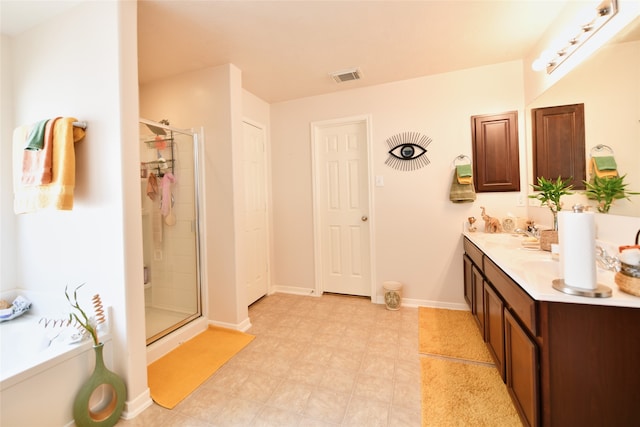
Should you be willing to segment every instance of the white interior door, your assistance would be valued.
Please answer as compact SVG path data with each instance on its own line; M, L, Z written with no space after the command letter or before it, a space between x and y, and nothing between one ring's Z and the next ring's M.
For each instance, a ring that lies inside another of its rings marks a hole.
M266 294L269 286L268 275L267 203L266 192L266 157L264 129L243 121L243 139L244 147L243 151L245 194L245 228L246 250L247 304L251 304Z
M315 146L316 230L316 239L319 240L320 258L315 261L321 265L315 275L321 282L321 291L354 295L371 296L369 197L369 186L367 124L363 119L349 122L315 126L314 142Z

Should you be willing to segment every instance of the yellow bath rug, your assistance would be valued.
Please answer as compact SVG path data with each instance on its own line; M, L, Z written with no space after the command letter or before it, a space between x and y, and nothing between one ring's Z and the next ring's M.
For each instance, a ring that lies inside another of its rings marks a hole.
M475 426L520 427L522 424L506 388L496 368L475 363L445 360L434 357L421 356L422 402L422 425L430 427Z
M191 393L236 354L252 341L256 337L238 331L211 326L207 330L186 342L148 366L148 382L152 399L160 406L171 409Z
M436 308L419 307L419 353L424 354L429 354L488 363L494 363L483 339L470 311L442 309Z

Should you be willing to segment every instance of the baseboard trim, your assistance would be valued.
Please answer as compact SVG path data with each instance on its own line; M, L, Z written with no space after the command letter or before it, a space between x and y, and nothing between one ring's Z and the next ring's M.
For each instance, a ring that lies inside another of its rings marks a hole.
M153 404L153 400L151 399L149 387L135 398L126 402L124 408L121 418L127 420L133 419Z
M456 310L462 310L469 311L468 305L464 303L458 303L438 301L429 300L411 299L403 298L401 304L402 306L411 307L421 307L442 308ZM316 295L313 289L307 288L287 286L274 286L269 294L280 293L311 296L319 296L321 295ZM383 295L378 295L372 299L372 303L384 305L385 304Z
M245 332L251 328L251 323L248 317L238 324L234 324L225 322L221 322L213 320L208 321L209 325L240 331Z
M276 293L282 293L298 295L313 296L320 296L315 293L315 289L310 288L290 286L277 285L272 287L272 292L269 294Z

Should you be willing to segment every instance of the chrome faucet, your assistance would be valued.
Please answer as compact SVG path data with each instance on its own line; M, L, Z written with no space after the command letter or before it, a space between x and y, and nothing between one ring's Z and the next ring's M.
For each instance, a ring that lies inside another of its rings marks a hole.
M529 226L525 229L520 228L516 228L513 232L517 234L521 234L536 238L537 240L540 236L540 233L538 229L535 225L530 225L532 226Z
M595 253L596 251L596 264L602 268L607 270L614 271L620 271L620 260L614 255L609 255L606 250L600 246L596 246Z

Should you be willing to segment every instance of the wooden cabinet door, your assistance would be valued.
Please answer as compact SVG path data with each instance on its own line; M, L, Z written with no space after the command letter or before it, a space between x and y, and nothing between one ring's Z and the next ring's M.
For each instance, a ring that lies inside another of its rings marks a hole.
M555 181L559 176L564 180L570 179L575 189L586 189L583 182L586 178L585 153L584 104L576 104L560 106L532 109L533 133L533 159L534 183L541 176Z
M484 279L481 271L474 265L472 267L472 278L473 276L472 284L473 300L474 310L473 308L474 317L478 325L481 334L484 340L485 334L485 324L484 301Z
M539 426L539 396L538 351L536 343L531 339L508 310L504 310L505 363L506 381L507 387L524 424L530 426Z
M517 110L500 114L472 116L472 137L474 184L477 192L497 192L520 191L519 151L518 144L518 127Z
M472 284L473 278L472 267L473 265L470 258L465 254L463 257L464 284L464 298L467 303L472 311L472 314L474 309L473 300L473 293Z
M504 332L504 303L500 297L489 284L485 283L484 290L485 318L485 340L495 362L497 368L503 380L505 379Z

